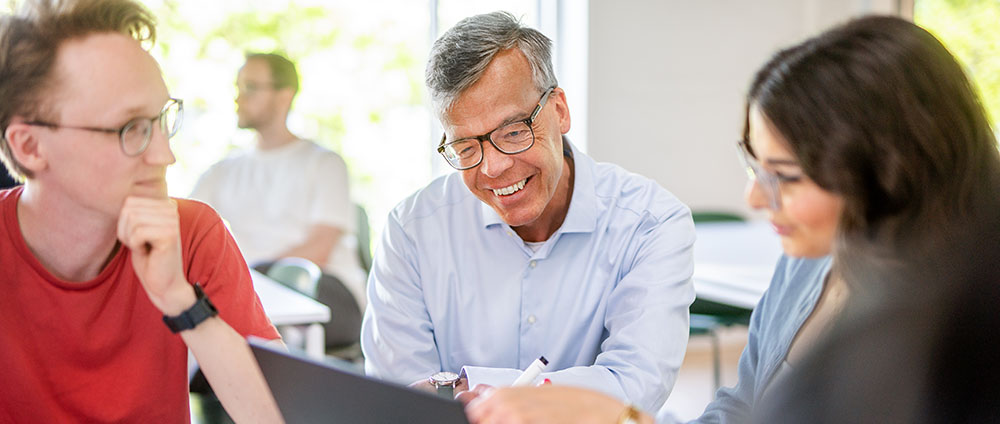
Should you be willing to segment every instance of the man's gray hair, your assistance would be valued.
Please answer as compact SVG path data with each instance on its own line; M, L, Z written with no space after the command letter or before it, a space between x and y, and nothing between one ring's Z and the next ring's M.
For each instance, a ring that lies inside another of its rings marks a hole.
M432 103L439 116L450 110L458 96L479 80L489 64L498 53L514 47L518 48L529 62L535 87L540 92L557 85L551 58L551 40L537 30L524 26L509 12L498 11L463 19L439 38L432 47L426 70L426 83L429 89Z

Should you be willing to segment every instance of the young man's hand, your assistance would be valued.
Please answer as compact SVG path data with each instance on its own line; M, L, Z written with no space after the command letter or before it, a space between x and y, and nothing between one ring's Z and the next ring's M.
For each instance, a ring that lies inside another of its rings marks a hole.
M160 311L169 316L178 315L193 305L196 300L193 289L184 276L180 240L179 217L176 201L168 198L149 198L132 196L126 198L119 217L117 235L122 244L131 251L133 268L151 301Z

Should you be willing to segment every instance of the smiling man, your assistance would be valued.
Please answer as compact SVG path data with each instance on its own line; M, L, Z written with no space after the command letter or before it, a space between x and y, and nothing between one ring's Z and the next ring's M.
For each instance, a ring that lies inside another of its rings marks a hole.
M571 123L565 92L557 84L551 62L551 41L542 34L524 26L508 13L498 12L464 19L435 42L427 69L427 83L445 133L437 150L459 172L439 178L398 205L389 216L369 281L369 302L361 332L368 374L422 386L456 386L458 391L477 384L508 385L535 359L544 355L550 363L540 379L598 389L652 412L659 408L669 394L684 354L688 333L688 307L695 295L691 284L694 229L688 208L656 183L612 165L593 161L565 138Z
M188 349L194 354L226 409L237 422L279 422L281 418L244 337L279 338L254 293L246 265L219 217L206 204L167 197L165 170L175 159L167 142L180 126L183 103L169 95L158 65L142 45L154 41L153 19L143 7L129 0L28 1L23 14L0 16L0 152L5 165L26 180L23 187L0 191L0 312L0 422L185 422L189 420L187 371Z

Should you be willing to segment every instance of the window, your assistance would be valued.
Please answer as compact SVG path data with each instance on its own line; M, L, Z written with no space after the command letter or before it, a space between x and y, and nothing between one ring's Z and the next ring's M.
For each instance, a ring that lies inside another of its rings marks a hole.
M201 173L236 149L252 147L254 132L237 129L235 107L235 78L247 52L283 52L297 64L301 84L288 121L291 131L339 153L346 161L352 180L352 198L367 209L376 238L390 209L408 195L427 184L435 175L453 171L434 151L441 133L440 125L427 106L424 70L431 42L464 17L496 10L507 10L556 40L555 63L561 85L566 88L576 126L570 135L578 146L585 148L584 128L586 59L585 48L567 49L559 40L570 36L583 47L586 42L586 4L561 0L379 0L374 3L345 0L141 0L158 20L157 41L151 52L159 62L172 96L185 99L184 126L171 143L178 162L167 170L171 196L187 197ZM0 10L9 13L10 4ZM562 70L574 70L572 77Z
M430 118L424 99L423 69L427 56L430 19L426 3L409 0L380 0L377 8L370 3L342 0L236 1L189 1L145 0L159 21L158 40L152 52L160 62L172 94L185 99L186 113L184 127L173 143L178 162L167 172L171 196L187 196L201 172L233 150L253 146L253 131L237 130L234 100L236 95L235 78L247 52L284 52L297 64L301 82L288 122L294 133L340 153L347 163L352 180L352 198L367 208L373 229L379 233L387 213L397 202L429 181L431 175Z
M995 132L1000 124L1000 28L997 24L1000 20L1000 1L923 0L916 0L914 4L914 21L934 34L962 62L978 90Z

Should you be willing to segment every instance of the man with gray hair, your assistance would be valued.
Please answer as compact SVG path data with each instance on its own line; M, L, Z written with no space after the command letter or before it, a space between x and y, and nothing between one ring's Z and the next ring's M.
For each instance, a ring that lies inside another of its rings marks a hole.
M368 286L369 305L362 328L362 343L369 375L428 387L466 389L478 384L509 385L540 355L550 362L539 380L594 388L653 412L667 399L682 361L688 336L688 308L695 295L691 283L694 228L688 208L654 182L610 164L597 163L573 146L564 135L571 127L565 92L558 86L551 63L551 41L541 33L523 26L509 13L497 12L464 19L434 43L425 77L445 133L437 150L459 172L443 176L397 205L388 218Z

